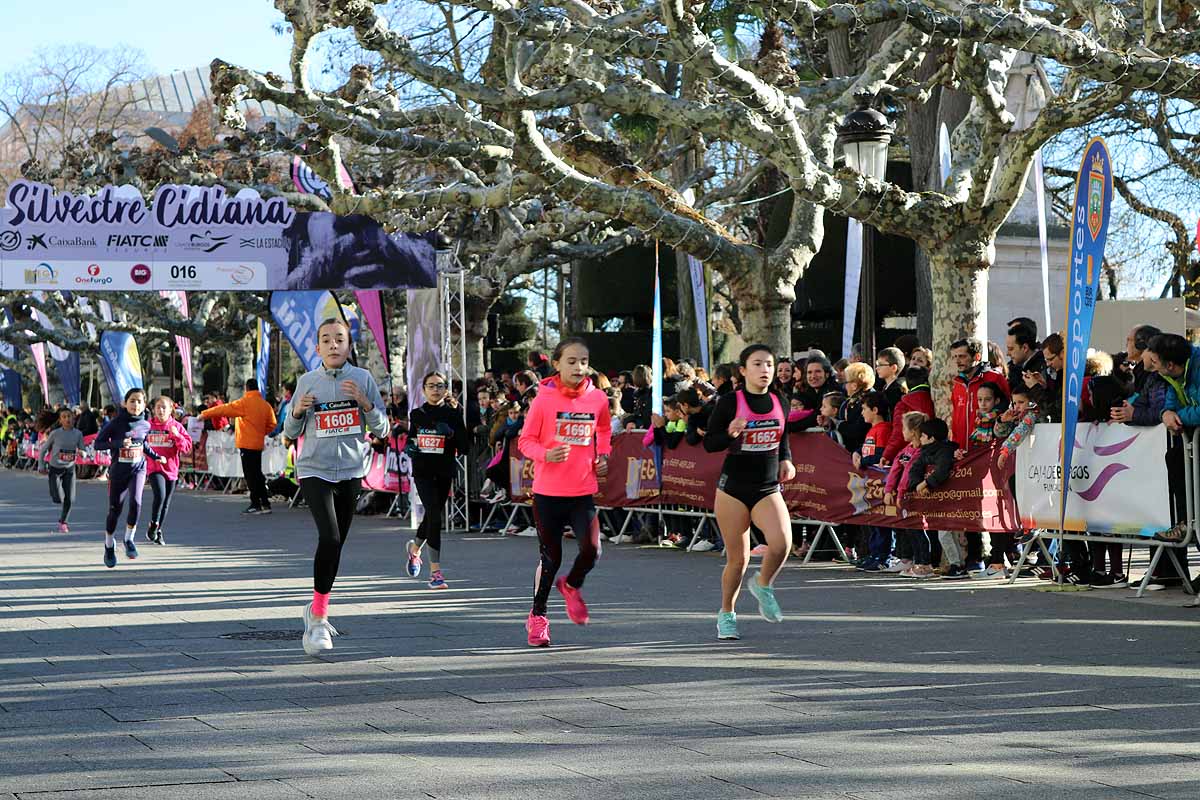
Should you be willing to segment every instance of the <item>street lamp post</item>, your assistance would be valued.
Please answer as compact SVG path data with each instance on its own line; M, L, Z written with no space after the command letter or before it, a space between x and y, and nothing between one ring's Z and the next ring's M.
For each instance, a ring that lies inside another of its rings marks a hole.
M858 93L855 97L858 107L847 115L838 128L838 141L844 151L846 166L866 176L882 182L886 174L888 148L894 129L884 114L872 107L874 97L869 93ZM875 326L876 306L875 299L874 228L864 223L862 231L862 264L860 272L860 294L859 299L861 358L871 364L875 354Z

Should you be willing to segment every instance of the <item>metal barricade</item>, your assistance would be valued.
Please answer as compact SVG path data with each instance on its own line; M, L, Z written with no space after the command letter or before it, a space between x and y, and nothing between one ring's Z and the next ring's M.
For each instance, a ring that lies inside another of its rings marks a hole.
M1064 541L1081 541L1117 544L1133 547L1152 547L1151 561L1136 591L1136 597L1142 597L1165 553L1182 581L1182 586L1187 593L1195 595L1196 591L1192 584L1188 570L1187 550L1197 539L1198 522L1196 513L1200 505L1200 459L1196 458L1200 441L1200 429L1195 429L1188 435L1181 436L1184 462L1183 468L1185 511L1186 519L1181 522L1183 529L1183 537L1175 541L1141 536L1113 535L1045 529L1036 531L1021 545L1019 561L1014 567L1007 583L1014 583L1036 546L1050 568L1054 580L1061 582L1062 576L1046 541L1056 540L1060 549ZM1200 595L1188 605L1200 607ZM1176 551L1182 551L1184 555L1181 563Z

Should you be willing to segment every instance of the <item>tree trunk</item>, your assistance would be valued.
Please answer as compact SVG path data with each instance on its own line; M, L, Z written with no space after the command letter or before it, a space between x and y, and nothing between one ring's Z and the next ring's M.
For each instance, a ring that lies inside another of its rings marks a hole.
M226 384L226 397L228 401L232 401L244 394L245 381L254 376L254 360L252 338L247 338L228 350L228 368Z
M937 412L942 418L948 418L950 411L950 389L956 371L950 359L950 346L954 341L964 338L975 338L985 349L982 356L986 357L987 268L976 259L957 260L950 254L940 254L935 252L930 259L933 309L932 322L932 346L934 369L931 381Z
M791 355L791 309L794 297L783 293L767 282L752 276L747 280L734 284L742 324L741 335L747 344L767 344L778 357Z

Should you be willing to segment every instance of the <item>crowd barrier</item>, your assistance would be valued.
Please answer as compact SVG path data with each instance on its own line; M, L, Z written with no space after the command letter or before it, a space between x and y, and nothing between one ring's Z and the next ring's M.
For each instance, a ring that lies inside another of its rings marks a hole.
M1200 444L1200 428L1174 436L1169 442L1165 427L1134 429L1143 442L1131 441L1123 426L1112 426L1104 433L1116 442L1092 444L1086 439L1082 451L1084 467L1091 465L1090 454L1106 459L1120 455L1122 461L1103 464L1098 470L1081 470L1083 474L1071 480L1090 480L1092 488L1107 477L1107 481L1088 504L1104 499L1105 505L1092 506L1105 517L1103 523L1094 517L1080 519L1079 511L1068 505L1067 518L1084 523L1082 530L1066 530L1056 527L1057 519L1046 520L1033 517L1025 519L1033 533L1021 547L1019 561L1010 578L1011 584L1036 548L1050 567L1056 580L1062 580L1049 545L1069 541L1115 543L1133 547L1150 547L1150 564L1137 588L1136 597L1143 595L1164 555L1168 558L1185 591L1196 595L1187 567L1187 550L1197 539L1197 511L1200 507L1200 460L1196 457ZM1171 526L1171 509L1175 504L1171 496L1168 460L1164 457L1167 447L1173 444L1182 448L1182 473L1179 477L1179 489L1183 496L1186 518L1177 526ZM1035 441L1021 451L1018 463L1028 469L1037 469L1036 452L1039 444ZM1131 473L1112 495L1108 495L1119 476L1127 470ZM1116 512L1128 512L1129 521L1112 523ZM1152 524L1139 527L1138 518L1154 517ZM1044 426L1053 444L1055 426ZM1059 506L1055 502L1050 510L1057 514ZM1173 535L1164 535L1163 530L1169 527ZM1200 605L1199 597L1191 605Z

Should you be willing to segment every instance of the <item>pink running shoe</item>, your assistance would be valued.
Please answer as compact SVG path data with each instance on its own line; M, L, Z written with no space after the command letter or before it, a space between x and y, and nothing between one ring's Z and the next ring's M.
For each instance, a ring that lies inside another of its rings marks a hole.
M69 533L69 529L68 525L64 522L60 522L58 526L58 533Z
M543 615L537 615L532 612L530 612L525 626L528 634L528 644L533 647L548 647L550 643L549 623L547 617Z
M581 595L579 589L569 586L566 582L565 576L560 576L555 583L556 587L563 596L566 604L567 614L570 620L577 625L587 624L589 620L588 608Z

